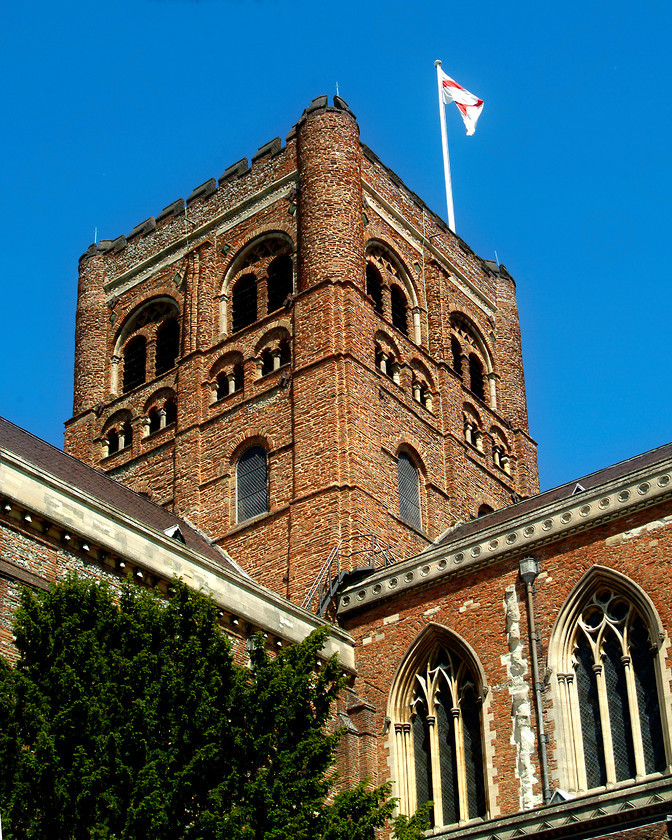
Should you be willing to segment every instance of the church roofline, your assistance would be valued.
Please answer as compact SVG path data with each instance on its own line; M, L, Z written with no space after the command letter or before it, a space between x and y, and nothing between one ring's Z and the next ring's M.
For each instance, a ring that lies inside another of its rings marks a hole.
M510 555L531 552L542 546L672 498L672 444L667 444L619 463L456 527L445 533L439 543L429 547L419 554L376 573L340 593L338 611L341 615L443 578L469 573L497 562Z

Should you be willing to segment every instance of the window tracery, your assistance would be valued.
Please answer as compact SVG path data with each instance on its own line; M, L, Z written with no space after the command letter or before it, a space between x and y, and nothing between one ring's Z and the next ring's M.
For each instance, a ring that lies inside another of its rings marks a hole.
M435 827L460 823L487 815L487 798L483 733L483 708L484 686L475 668L447 632L434 634L430 629L400 671L391 695L394 718L394 747L402 810L410 813L429 800L433 802L431 818Z
M122 361L122 390L125 394L145 383L153 369L153 376L159 376L171 369L175 364L179 355L180 341L179 313L175 301L168 299L156 299L143 306L131 316L117 338L114 353L111 360L111 392L116 395L118 386L118 363Z
M661 702L661 683L658 639L650 618L618 579L625 577L611 571L607 579L594 581L580 594L569 617L559 617L550 646L561 645L556 684L562 716L565 778L562 784L570 790L589 790L663 771L668 767L669 736L664 727L664 706Z

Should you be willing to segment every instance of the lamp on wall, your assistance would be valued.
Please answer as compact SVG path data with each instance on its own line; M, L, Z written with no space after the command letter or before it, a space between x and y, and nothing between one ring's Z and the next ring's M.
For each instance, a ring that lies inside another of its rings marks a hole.
M531 556L522 558L519 562L519 568L520 576L527 586L528 585L534 583L539 573L539 564L536 558Z

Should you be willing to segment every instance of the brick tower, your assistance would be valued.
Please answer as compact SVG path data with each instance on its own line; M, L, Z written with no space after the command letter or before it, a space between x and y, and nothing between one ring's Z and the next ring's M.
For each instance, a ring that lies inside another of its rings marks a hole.
M195 523L261 583L300 603L327 557L339 546L343 558L365 545L386 546L397 560L418 553L454 525L538 491L535 443L529 438L515 284L506 270L478 257L359 140L358 124L343 99L320 97L309 106L282 146L279 138L261 147L251 162L241 161L124 235L89 248L80 261L73 418L66 424L65 450Z

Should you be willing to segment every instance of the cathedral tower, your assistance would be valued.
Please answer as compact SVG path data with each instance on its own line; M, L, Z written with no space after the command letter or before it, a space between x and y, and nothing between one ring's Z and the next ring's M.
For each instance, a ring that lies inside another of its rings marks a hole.
M479 258L360 141L357 121L342 99L317 98L282 143L278 137L260 148L251 164L244 159L124 235L92 246L81 258L76 340L74 417L66 424L66 450L196 524L261 583L300 603L329 555L337 555L347 569L365 549L398 559L417 554L453 525L538 491L535 444L529 436L514 281L504 269Z

